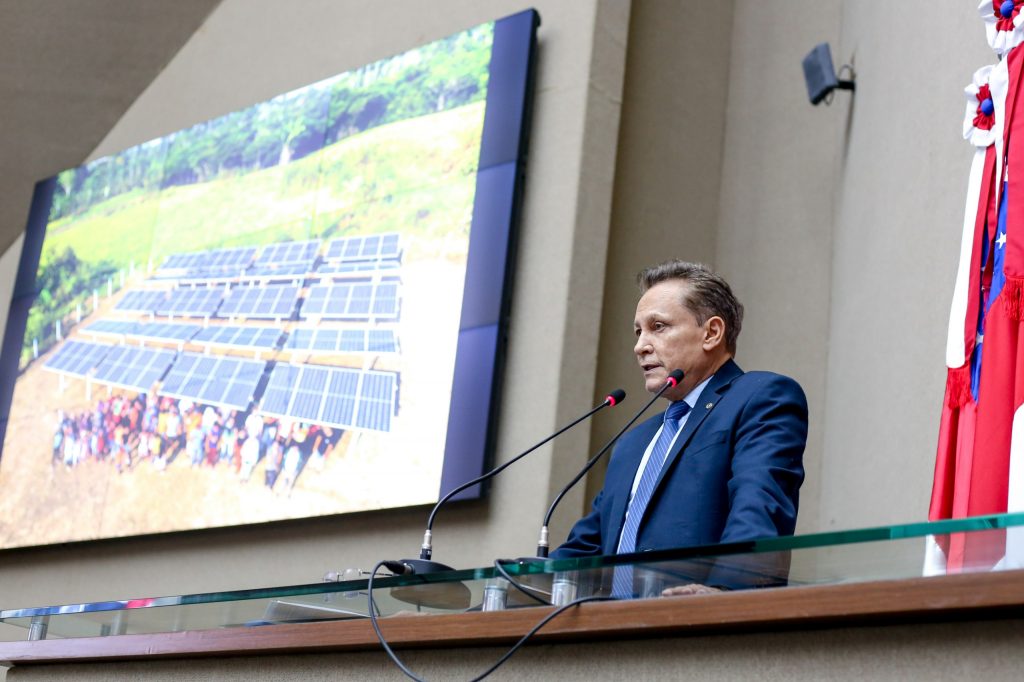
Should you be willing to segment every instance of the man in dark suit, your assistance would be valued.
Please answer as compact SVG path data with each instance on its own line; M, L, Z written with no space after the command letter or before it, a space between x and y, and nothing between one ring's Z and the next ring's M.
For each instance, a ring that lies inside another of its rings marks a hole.
M807 433L807 404L802 390L794 380L769 372L743 372L733 360L744 310L725 281L703 265L672 261L643 270L637 278L643 293L636 308L634 351L650 393L663 388L670 372L678 368L685 372L682 382L662 394L672 403L667 411L648 420L625 435L613 451L602 490L595 499L591 513L576 523L566 542L551 554L555 558L626 553L794 534L800 488L804 475L802 459ZM677 594L705 591L700 585L677 590Z

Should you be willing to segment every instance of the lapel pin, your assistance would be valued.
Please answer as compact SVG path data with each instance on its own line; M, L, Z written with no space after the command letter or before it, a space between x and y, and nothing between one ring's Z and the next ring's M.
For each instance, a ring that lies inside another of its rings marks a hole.
M705 408L709 410L713 407L714 403L712 402L710 402L706 404Z

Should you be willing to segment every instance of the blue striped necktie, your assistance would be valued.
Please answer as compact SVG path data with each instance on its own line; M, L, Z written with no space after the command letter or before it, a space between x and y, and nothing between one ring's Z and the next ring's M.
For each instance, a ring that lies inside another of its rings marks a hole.
M672 403L665 413L662 429L649 457L635 492L630 501L617 549L617 554L624 554L636 551L637 532L645 511L649 503L669 449L679 429L681 419L692 409L684 400ZM616 569L614 574L612 597L627 598L633 595L632 577L633 573L631 567L621 567Z

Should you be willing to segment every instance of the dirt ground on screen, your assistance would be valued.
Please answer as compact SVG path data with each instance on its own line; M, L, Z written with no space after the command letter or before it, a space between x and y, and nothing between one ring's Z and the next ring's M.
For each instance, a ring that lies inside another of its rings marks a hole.
M67 378L62 392L59 375L42 369L44 358L30 366L18 380L0 464L0 547L4 548L260 522L427 503L437 499L450 394L439 395L451 382L460 305L437 306L437 300L461 301L464 266L439 260L407 264L403 269L402 316L398 331L401 340L399 410L390 434L347 431L320 471L306 466L289 495L279 479L273 491L264 486L264 463L261 459L249 481L243 482L229 463L193 468L183 452L161 472L147 460L120 474L109 461L86 460L71 469L51 458L58 409L74 413L92 408L109 393L105 386L94 385L88 400L84 379ZM81 326L102 317L118 298L116 294Z

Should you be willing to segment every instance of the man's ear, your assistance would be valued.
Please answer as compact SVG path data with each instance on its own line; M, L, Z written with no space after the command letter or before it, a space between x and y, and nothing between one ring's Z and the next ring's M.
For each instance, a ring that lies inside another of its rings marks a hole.
M724 347L726 327L724 320L718 316L712 316L705 322L704 327L705 333L702 346L705 351L711 351L723 345Z

